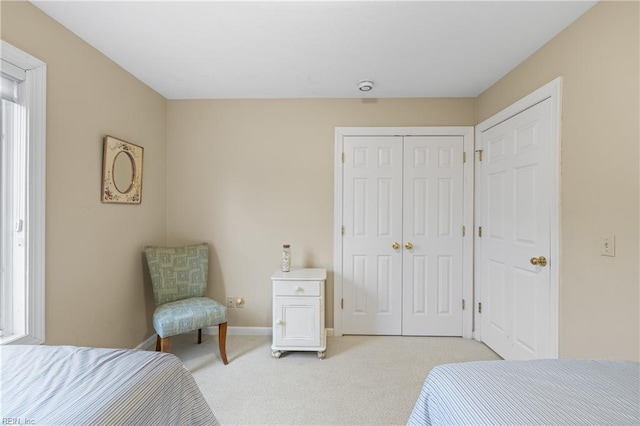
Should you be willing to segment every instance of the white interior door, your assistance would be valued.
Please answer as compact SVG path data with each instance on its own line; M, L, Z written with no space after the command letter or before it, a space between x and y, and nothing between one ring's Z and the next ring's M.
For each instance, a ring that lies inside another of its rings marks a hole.
M403 252L403 335L461 336L463 323L462 317L463 231L463 136L414 136L404 138L404 184L403 241L405 246Z
M400 244L402 233L402 137L384 136L378 137L350 136L344 138L343 217L343 325L345 334L401 335L402 307L402 251L394 247L394 243Z
M554 356L550 337L552 309L550 285L550 264L544 265L543 256L549 263L554 261L550 256L551 178L552 101L547 99L482 132L479 143L482 150L481 175L482 184L480 225L482 229L479 273L482 281L482 307L481 320L482 340L505 359L530 359Z
M344 136L343 193L342 278L343 330L344 334L431 335L461 336L463 329L462 301L463 283L463 161L464 137L458 136Z

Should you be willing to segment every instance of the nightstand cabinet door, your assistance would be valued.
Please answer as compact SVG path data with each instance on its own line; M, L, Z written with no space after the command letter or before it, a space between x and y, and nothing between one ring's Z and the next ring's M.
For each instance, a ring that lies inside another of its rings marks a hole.
M321 344L320 334L321 330L320 323L320 310L321 306L319 297L276 297L274 301L274 342L276 346L289 347L317 347Z

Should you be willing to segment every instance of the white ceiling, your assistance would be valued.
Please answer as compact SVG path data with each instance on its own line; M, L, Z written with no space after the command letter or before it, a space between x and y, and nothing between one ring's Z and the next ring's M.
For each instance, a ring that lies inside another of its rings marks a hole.
M480 94L593 6L595 1L408 1L32 1L39 8L165 97L171 99L215 98L474 97ZM369 78L375 82L374 90L366 94L357 90L358 81Z

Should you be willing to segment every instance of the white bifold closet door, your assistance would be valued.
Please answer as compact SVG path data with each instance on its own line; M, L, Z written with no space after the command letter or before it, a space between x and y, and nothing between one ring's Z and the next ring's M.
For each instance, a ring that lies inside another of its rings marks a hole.
M343 322L344 334L401 335L435 335L462 336L463 170L463 136L349 136L344 138L343 189Z

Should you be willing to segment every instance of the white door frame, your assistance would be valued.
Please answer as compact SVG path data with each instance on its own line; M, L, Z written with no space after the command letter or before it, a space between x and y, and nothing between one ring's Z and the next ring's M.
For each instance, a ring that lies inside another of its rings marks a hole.
M549 194L551 199L550 230L550 260L549 264L550 272L550 326L551 352L558 358L558 317L559 305L560 255L560 159L561 151L562 77L558 77L489 118L476 126L475 137L479 149L482 149L482 133L527 109L547 99L551 100L552 115L551 130L550 168L552 172ZM480 315L478 304L482 299L482 293L483 285L480 272L481 268L479 262L475 262L474 267L475 290L474 321L475 325L473 336L477 341L482 341ZM482 165L480 161L475 169L475 223L474 236L478 233L481 210L480 202L482 192L481 169ZM481 239L477 238L475 242L475 259L481 259ZM478 161L478 155L473 162Z
M334 321L333 336L342 336L343 325L341 303L343 291L342 262L343 257L342 242L343 178L342 158L343 154L343 136L462 136L465 155L467 159L463 167L463 185L464 189L463 212L463 222L467 232L463 238L463 296L466 307L463 311L463 338L473 338L473 296L474 292L473 283L473 222L474 216L473 212L474 156L474 128L470 126L440 127L335 127L334 198L334 260L333 264L334 278L334 310L333 315Z

